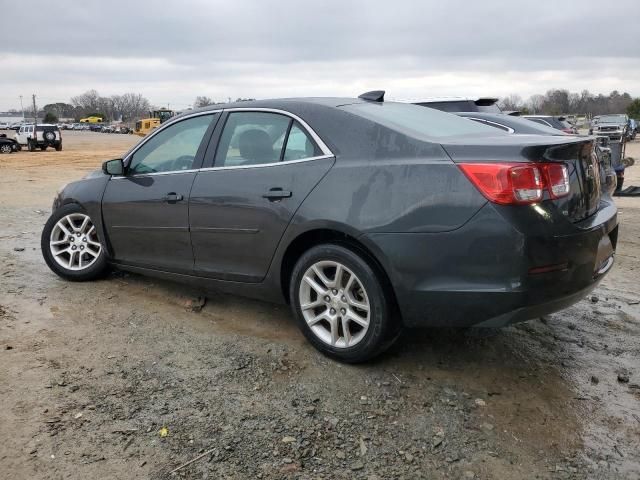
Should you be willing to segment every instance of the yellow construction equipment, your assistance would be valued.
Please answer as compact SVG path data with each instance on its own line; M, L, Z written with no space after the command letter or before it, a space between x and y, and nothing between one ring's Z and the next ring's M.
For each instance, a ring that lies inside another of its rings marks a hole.
M167 120L171 119L175 114L175 112L171 110L162 108L164 109L155 110L149 113L149 117L138 120L135 125L134 133L140 136L144 136L148 134Z

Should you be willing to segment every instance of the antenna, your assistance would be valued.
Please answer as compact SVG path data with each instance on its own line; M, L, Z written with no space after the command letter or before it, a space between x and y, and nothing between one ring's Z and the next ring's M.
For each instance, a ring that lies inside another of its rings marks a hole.
M379 102L383 102L384 100L385 91L383 90L378 90L374 91L371 91L361 94L358 98L368 101Z

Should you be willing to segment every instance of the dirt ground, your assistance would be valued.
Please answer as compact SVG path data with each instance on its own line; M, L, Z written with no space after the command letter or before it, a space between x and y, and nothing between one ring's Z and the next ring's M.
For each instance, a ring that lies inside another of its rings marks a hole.
M621 228L615 267L595 293L567 310L481 337L445 329L407 332L392 350L368 365L348 366L329 361L310 347L297 330L287 308L234 297L211 294L201 312L190 311L184 304L201 293L183 286L116 272L103 281L80 284L65 282L48 270L40 254L39 238L57 188L99 166L103 160L120 156L137 140L134 136L64 131L64 150L0 155L0 421L0 477L8 479L263 478L388 479L445 478L513 479L532 478L640 479L640 198L619 198ZM627 169L626 185L640 185L640 166ZM640 160L640 140L628 146L628 155ZM170 474L191 459L198 460Z

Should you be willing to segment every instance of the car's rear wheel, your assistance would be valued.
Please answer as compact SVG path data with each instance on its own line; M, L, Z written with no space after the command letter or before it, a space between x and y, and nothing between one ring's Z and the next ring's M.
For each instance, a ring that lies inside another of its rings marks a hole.
M46 223L41 236L41 248L45 261L54 273L65 279L75 281L83 281L92 280L101 276L106 272L108 264L105 250L99 237L95 225L87 213L79 205L71 204L60 208L53 213Z
M395 338L399 324L394 322L391 300L385 292L378 272L362 256L341 245L327 244L314 247L301 256L293 269L289 292L291 304L301 330L312 345L325 354L342 361L352 363L363 362L377 355L390 345Z
M30 140L28 140L28 149L30 152L34 152L35 150L35 143Z
M47 147L46 145L41 145L43 146L40 146L41 151L46 151Z
M62 149L62 143L60 143L56 145L55 148L56 151L61 151Z
M0 153L5 154L12 153L13 149L11 145L9 144L1 144L0 147Z

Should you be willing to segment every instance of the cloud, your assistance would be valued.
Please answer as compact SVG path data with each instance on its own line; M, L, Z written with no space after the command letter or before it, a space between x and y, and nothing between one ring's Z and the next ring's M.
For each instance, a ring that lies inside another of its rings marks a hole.
M29 2L30 8L8 8L13 19L0 30L0 110L17 106L19 95L38 94L39 104L62 101L93 87L104 95L133 91L142 93L157 105L188 106L197 95L207 95L219 101L240 96L257 98L317 95L353 96L367 89L386 88L389 98L415 98L437 95L531 95L553 87L608 92L614 89L640 95L640 53L634 27L635 0L616 1L616 8L602 15L600 2L575 0L526 2L487 0L480 2L456 1L320 1L313 3L288 0L266 1L98 2L75 2L60 0L55 5L37 0ZM50 12L50 21L40 21L35 32L26 34L23 26L32 21L32 11Z

